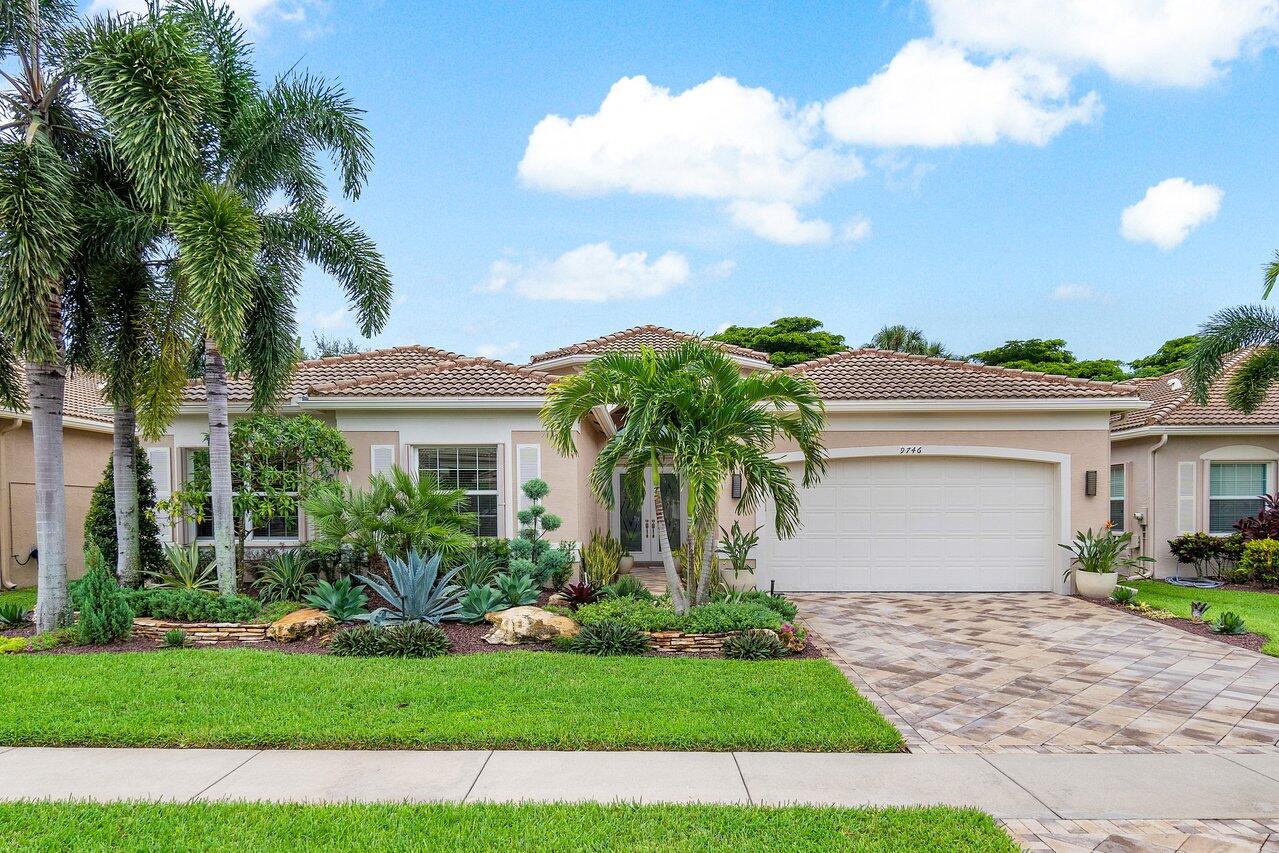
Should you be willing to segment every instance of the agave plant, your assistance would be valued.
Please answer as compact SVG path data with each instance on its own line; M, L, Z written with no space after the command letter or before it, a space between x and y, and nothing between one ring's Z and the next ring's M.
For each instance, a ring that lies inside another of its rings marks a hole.
M22 605L11 603L0 604L0 628L13 628L20 627L26 624L27 620L28 609Z
M1210 630L1214 633L1224 635L1242 635L1246 633L1245 620L1238 614L1232 611L1223 611L1210 625Z
M354 585L350 577L343 577L331 583L323 579L317 583L313 592L305 596L305 601L322 610L338 622L344 622L355 618L361 614L368 600L364 586Z
M261 572L256 583L260 600L265 602L284 601L299 601L315 587L315 576L310 570L309 563L305 556L293 550L288 550L277 554L268 562Z
M202 564L202 556L199 548L194 542L187 546L169 545L165 547L165 556L169 567L167 572L147 572L150 585L168 588L217 591L217 583L214 566L210 564Z
M497 564L492 556L479 551L470 551L459 562L457 581L460 586L468 590L476 586L484 586L490 583L497 572Z
M457 614L459 620L466 623L473 624L483 622L487 613L501 610L507 607L504 597L490 585L476 585L470 587L460 601L460 607Z
M516 607L531 604L537 601L539 594L539 589L535 582L527 575L513 572L496 575L495 582L506 607Z
M384 554L391 574L391 583L378 576L356 576L360 580L388 602L389 607L381 607L369 614L361 614L354 617L378 625L398 622L421 621L434 625L456 613L459 608L458 598L460 590L452 581L458 571L456 568L440 575L441 553L424 559L417 551L410 551L405 560Z

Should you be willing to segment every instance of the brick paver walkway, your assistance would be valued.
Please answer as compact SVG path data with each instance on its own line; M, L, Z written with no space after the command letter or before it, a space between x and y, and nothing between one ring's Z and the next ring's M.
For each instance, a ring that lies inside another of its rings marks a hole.
M801 616L825 642L827 654L902 730L913 752L1274 751L1279 740L1279 660L1074 598L1048 594L809 594L789 595L801 605Z

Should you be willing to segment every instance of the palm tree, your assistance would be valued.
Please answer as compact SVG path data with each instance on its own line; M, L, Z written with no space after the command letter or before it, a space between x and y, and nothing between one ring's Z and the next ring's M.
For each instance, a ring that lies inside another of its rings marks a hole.
M1246 305L1223 310L1214 315L1200 327L1199 338L1186 363L1187 384L1200 405L1206 404L1211 383L1223 372L1228 356L1243 348L1252 348L1231 361L1234 368L1226 389L1225 400L1232 408L1246 412L1255 411L1265 399L1268 389L1279 377L1279 313L1268 307L1257 305ZM1268 276L1266 294L1273 283Z
M880 349L889 350L911 354L947 358L954 358L940 342L929 341L922 330L899 324L882 327L865 346Z
M625 423L600 451L588 478L593 493L607 506L614 504L613 479L615 469L626 468L625 481L634 482L647 469L651 471L659 546L673 604L678 613L707 599L718 504L724 482L734 471L742 475L743 488L738 510L751 513L767 498L774 505L774 527L782 538L795 534L799 526L799 496L785 466L769 456L779 442L793 442L803 454L803 485L813 485L825 469L824 453L820 438L825 419L821 398L810 381L782 371L755 372L743 377L738 365L717 349L691 342L661 354L645 347L639 354L609 354L591 361L581 373L562 379L551 387L541 418L551 443L565 457L577 453L574 429L596 407L625 409ZM688 489L688 508L692 531L687 572L689 589L681 588L667 532L659 466L669 464Z
M203 368L208 406L212 515L219 589L224 595L235 592L234 522L226 375L229 368L252 375L254 409L273 408L296 360L295 296L305 263L312 261L341 282L355 306L365 337L380 331L390 310L391 278L371 239L351 221L329 208L319 154L330 153L338 165L346 198L357 199L372 163L370 140L358 111L342 89L313 76L288 74L264 89L256 78L244 32L227 6L204 0L178 0L140 20L108 20L96 23L88 66L93 72L86 86L102 114L106 128L126 141L116 145L124 162L143 147L131 137L170 120L162 102L139 109L132 96L137 42L166 38L178 53L191 48L201 59L182 82L189 103L199 105L201 117L190 137L166 152L175 174L187 174L182 189L170 197L151 187L139 186L142 199L153 202L176 254L162 260L203 336Z

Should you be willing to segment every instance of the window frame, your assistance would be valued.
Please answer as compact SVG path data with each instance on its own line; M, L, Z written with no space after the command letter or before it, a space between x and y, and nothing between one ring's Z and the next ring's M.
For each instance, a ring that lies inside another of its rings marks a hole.
M1233 521L1231 528L1224 530L1213 530L1213 501L1246 500L1259 501L1258 512L1262 501L1271 488L1273 463L1255 459L1213 459L1208 461L1206 492L1206 508L1205 528L1209 535L1218 536L1228 536L1234 533ZM1263 476L1261 493L1253 495L1213 495L1213 468L1218 465L1237 465L1260 466ZM1256 513L1249 513L1239 517L1240 519Z
M503 504L502 495L502 445L495 443L488 444L482 443L469 444L465 443L437 444L410 444L410 451L413 464L413 476L420 477L424 470L421 460L421 452L448 450L456 452L463 450L490 451L493 461L492 466L494 489L464 488L460 483L455 484L441 483L442 488L461 488L468 497L493 497L492 525L492 534L483 532L481 528L484 518L477 512L477 528L475 535L481 538L500 538L503 534L502 511ZM481 471L477 457L475 472L478 476ZM440 469L437 455L436 479ZM461 471L461 467L455 467L453 471Z
M300 493L295 490L288 493L297 497L295 517L296 535L283 537L257 536L251 519L247 513L244 518L246 547L251 544L260 547L285 546L295 546L302 543L304 530ZM185 525L186 543L211 544L215 541L211 528L211 496L210 498L210 514L203 523L189 518ZM183 461L182 466L182 482L184 486L194 476L194 459L197 452L202 450L207 451L207 447L196 446L182 448ZM210 525L210 533L202 535L199 528L204 524Z
M1126 531L1127 508L1127 468L1122 462L1110 465L1109 496L1109 519L1112 524L1111 529L1115 532L1122 533ZM1120 505L1119 522L1114 524L1115 516L1115 505L1117 501ZM1120 494L1115 494L1116 479L1115 474L1118 473L1118 483Z

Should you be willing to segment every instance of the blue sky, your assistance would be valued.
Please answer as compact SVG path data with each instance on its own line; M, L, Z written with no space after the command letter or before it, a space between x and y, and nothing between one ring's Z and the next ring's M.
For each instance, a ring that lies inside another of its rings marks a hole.
M803 313L860 345L882 324L905 321L964 354L1016 337L1065 337L1078 357L1140 357L1225 306L1260 299L1260 269L1279 246L1279 171L1274 167L1279 115L1279 15L1272 0L1100 4L1071 0L1027 4L949 0L787 4L785 10L741 3L461 4L356 0L237 0L252 24L264 76L299 65L341 81L368 114L378 162L361 200L342 206L375 237L394 274L398 303L376 345L417 342L520 361L532 353L647 322L700 332ZM299 307L303 332L355 335L335 285L312 271Z

